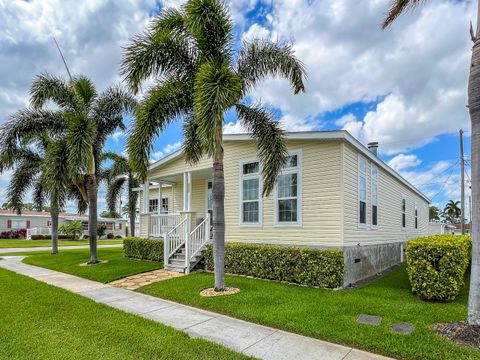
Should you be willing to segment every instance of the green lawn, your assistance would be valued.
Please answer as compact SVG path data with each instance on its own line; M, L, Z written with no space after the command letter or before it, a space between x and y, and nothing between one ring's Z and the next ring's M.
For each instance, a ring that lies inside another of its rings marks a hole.
M69 292L2 269L0 269L0 359L78 359L82 360L93 359L135 359L247 359L247 357L201 339L190 339L186 334L146 319L125 313Z
M51 246L51 240L35 240L13 239L0 239L0 248L21 248L36 247ZM64 240L59 240L59 246L70 246L87 245L89 244L88 240L80 240L76 241ZM116 239L112 240L99 240L98 243L99 245L114 244L122 244L124 240L120 239Z
M25 263L39 266L89 279L105 283L131 275L156 269L162 268L164 264L157 262L128 259L124 257L122 248L106 248L102 249L98 249L98 258L101 260L107 260L108 262L91 266L80 266L80 264L89 260L89 249L80 249L60 251L58 256L54 256L49 253L33 253L28 257L24 259Z
M213 286L213 275L209 273L195 273L191 275L153 284L139 289L140 292L229 315L235 317L293 332L367 350L400 359L480 359L480 350L458 346L436 335L430 328L432 324L440 322L452 322L466 319L467 311L467 294L465 290L457 300L449 304L424 302L415 298L411 293L405 267L400 267L385 277L359 289L340 291L325 290L233 276L227 276L226 281L228 286L239 287L241 292L233 296L206 298L199 296L200 290ZM412 322L416 330L410 335L393 334L390 329L391 323ZM368 314L382 316L383 320L379 327L357 324L356 320L359 314Z

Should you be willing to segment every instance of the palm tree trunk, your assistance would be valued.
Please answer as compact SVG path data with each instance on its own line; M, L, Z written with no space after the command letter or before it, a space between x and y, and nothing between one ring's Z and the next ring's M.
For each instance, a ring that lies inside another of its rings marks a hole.
M224 204L225 191L224 180L223 157L223 149L214 157L213 170L213 187L212 191L213 203L213 240L214 262L215 291L223 291L225 288L224 253L225 249L225 227Z
M52 249L51 254L53 255L57 255L58 253L58 230L59 212L58 207L54 206L56 205L51 204L51 231Z
M89 221L89 233L90 255L90 259L89 264L95 264L99 262L97 256L97 188L98 188L96 176L95 174L86 174L86 185L88 201Z
M475 325L480 326L480 221L480 124L480 30L477 28L472 54L468 90L468 103L471 121L471 153L472 205L472 227L471 231L472 243L472 255L471 274L468 313L468 321L470 325ZM480 21L480 16L477 20Z
M134 209L129 212L130 222L130 234L131 236L135 236L135 221L136 213L135 209Z

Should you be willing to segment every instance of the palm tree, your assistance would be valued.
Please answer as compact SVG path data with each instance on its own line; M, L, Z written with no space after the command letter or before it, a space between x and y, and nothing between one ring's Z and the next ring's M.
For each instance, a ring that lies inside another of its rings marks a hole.
M23 138L33 137L45 131L56 140L56 147L51 156L66 156L66 166L65 171L56 173L55 178L61 174L67 177L69 182L75 184L77 190L88 204L90 253L90 264L95 264L99 262L97 256L97 196L101 154L107 137L119 128L124 130L123 118L124 114L132 110L135 104L133 97L117 86L109 87L103 93L98 94L92 82L84 76L76 76L67 81L49 74L42 74L35 79L31 88L31 108L15 113L4 127L0 139L0 148ZM54 111L47 108L47 103L53 103L56 107Z
M454 225L456 221L461 214L461 211L458 205L459 205L460 201L457 201L449 200L446 205L444 209L444 214L449 218L452 223L452 225Z
M225 242L223 146L224 111L234 108L241 123L257 141L264 181L263 195L268 196L273 189L278 174L286 160L286 147L284 133L269 111L260 104L253 105L243 100L259 82L269 76L280 76L290 80L294 94L304 91L303 79L305 74L304 66L295 58L291 45L257 40L244 44L238 54L233 52L234 45L233 24L228 10L222 0L190 0L179 9L166 9L159 14L146 32L135 37L125 51L122 66L122 72L131 90L137 94L142 83L151 77L158 79L156 85L146 92L136 111L135 123L127 145L132 168L138 172L142 182L146 180L149 156L155 139L169 123L179 118L183 118L185 160L191 164L196 164L203 155L213 159L213 238L215 273L215 290L224 291L224 246Z
M107 152L103 155L105 160L111 160L113 165L107 170L109 179L107 183L107 206L110 213L117 213L117 204L120 200L121 191L126 185L128 192L128 203L126 204L126 208L130 221L130 231L133 237L135 233L136 206L138 198L138 192L134 191L133 189L139 186L139 182L134 172L130 167L130 164L127 158L121 155L111 152Z
M471 122L471 172L472 182L471 186L472 198L472 227L471 231L472 241L472 259L469 300L468 319L469 324L480 326L480 221L480 122L480 13L480 2L477 3L477 25L475 31L470 26L470 32L473 44L473 49L472 53L468 87L468 105ZM425 3L425 0L392 0L392 5L382 25L384 29L393 23L400 15Z
M440 211L437 206L431 205L429 208L429 220L431 221L436 220L440 220Z

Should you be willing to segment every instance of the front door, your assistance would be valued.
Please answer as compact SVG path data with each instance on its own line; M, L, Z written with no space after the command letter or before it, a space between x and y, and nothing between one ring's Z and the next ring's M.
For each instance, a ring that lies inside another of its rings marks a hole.
M213 195L212 191L213 187L213 182L212 180L208 180L206 186L206 210L210 215L210 219L212 219L213 205Z

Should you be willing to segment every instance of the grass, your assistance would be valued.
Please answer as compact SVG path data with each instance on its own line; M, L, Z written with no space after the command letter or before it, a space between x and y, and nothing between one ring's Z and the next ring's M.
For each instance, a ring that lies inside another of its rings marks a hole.
M188 360L199 359L247 359L247 357L202 339L191 339L186 334L152 321L111 308L69 292L2 269L0 269L0 311L2 315L0 323L0 359L77 359L81 360L94 359L184 359Z
M226 285L242 289L239 294L231 296L207 298L199 296L200 290L213 286L213 275L209 273L198 273L145 286L137 291L261 324L333 342L347 345L401 359L480 359L480 350L458 346L436 334L431 328L433 324L441 322L452 322L465 320L467 315L467 287L453 303L434 303L424 302L411 295L408 278L404 267L400 267L383 278L375 281L359 289L338 291L310 288L236 276L226 276ZM381 326L360 325L356 323L359 314L380 315L383 319ZM409 335L394 334L390 328L393 323L411 322L414 326L414 332Z
M21 248L51 246L51 240L35 240L13 239L0 239L0 248ZM89 244L88 240L79 240L75 241L67 240L59 240L59 246L70 246L87 245ZM114 244L122 244L124 240L120 239L116 239L112 240L99 240L98 243L99 245Z
M98 252L98 259L108 261L104 263L91 266L80 266L81 263L85 263L89 258L89 249L80 249L61 251L57 257L45 252L39 253L30 253L31 255L23 260L25 263L42 267L105 283L121 278L139 273L162 268L163 264L159 262L146 261L129 259L124 257L122 248L101 248L97 250Z

